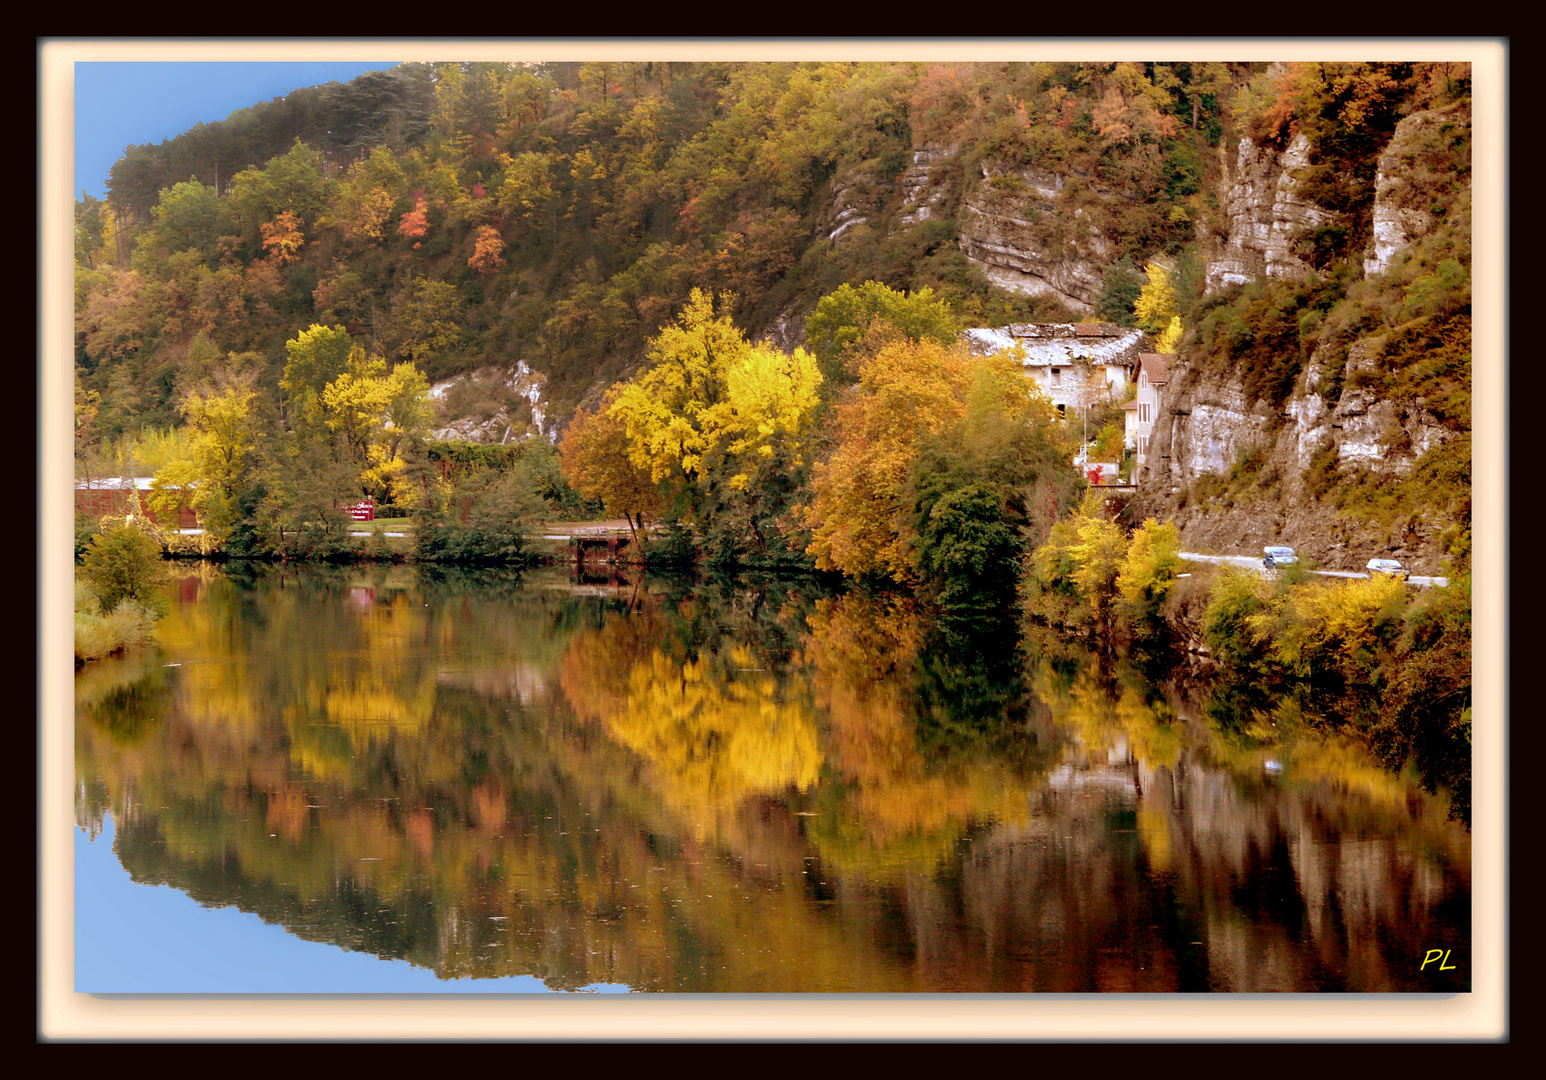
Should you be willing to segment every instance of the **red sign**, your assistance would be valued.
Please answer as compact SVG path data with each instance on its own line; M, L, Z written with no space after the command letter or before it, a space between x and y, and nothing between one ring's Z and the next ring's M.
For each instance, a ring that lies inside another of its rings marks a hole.
M348 507L348 513L351 519L357 521L372 521L374 517L374 507L372 502L367 501Z

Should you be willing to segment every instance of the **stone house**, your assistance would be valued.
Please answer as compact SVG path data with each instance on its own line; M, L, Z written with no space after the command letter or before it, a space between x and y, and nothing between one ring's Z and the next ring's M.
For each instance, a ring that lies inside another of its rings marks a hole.
M1124 403L1122 407L1124 415L1124 445L1126 449L1136 452L1138 444L1138 419L1139 412L1138 403L1136 399Z
M1108 322L1061 324L1011 324L1001 328L968 329L963 334L970 348L983 355L1020 347L1026 371L1049 396L1061 414L1077 414L1080 408L1121 400L1126 395L1143 349L1151 344L1143 331Z

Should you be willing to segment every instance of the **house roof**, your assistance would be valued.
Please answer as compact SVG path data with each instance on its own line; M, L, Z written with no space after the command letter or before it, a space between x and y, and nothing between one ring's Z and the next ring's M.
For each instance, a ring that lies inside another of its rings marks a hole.
M967 329L964 334L969 346L979 353L989 354L1018 346L1024 351L1024 364L1031 367L1065 366L1081 360L1096 364L1129 366L1137 362L1139 351L1147 342L1146 334L1139 329L1122 327L1112 323L1069 323L1065 324L1012 324L1003 327Z
M1122 404L1121 407L1124 410L1137 410L1138 406L1138 402L1135 399Z
M1169 355L1153 353L1143 353L1139 358L1142 370L1151 385L1163 385L1168 377Z
M126 490L131 486L138 490L150 490L154 477L135 477L131 478L115 477L99 477L97 478L76 478L75 485L76 490Z
M140 491L151 491L155 477L135 477L131 478L115 477L97 477L95 478L75 478L75 490L94 490L117 491L126 490L131 486ZM184 485L165 485L174 488L181 486L192 487L197 485L197 481Z

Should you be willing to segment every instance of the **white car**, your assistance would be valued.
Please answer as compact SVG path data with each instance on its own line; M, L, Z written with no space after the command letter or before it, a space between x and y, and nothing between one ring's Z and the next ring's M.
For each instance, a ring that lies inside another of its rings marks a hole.
M1298 558L1294 551L1291 547L1281 545L1265 546L1264 551L1263 566L1268 569L1294 564L1298 562Z
M1392 577L1398 580L1405 581L1409 576L1409 571L1401 565L1398 561L1391 559L1373 558L1365 565L1371 577L1382 575Z

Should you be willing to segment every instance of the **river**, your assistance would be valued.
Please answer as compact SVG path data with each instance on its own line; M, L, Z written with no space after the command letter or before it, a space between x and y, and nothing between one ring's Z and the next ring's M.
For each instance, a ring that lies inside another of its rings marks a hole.
M380 565L282 567L233 563L182 568L155 648L88 666L76 679L77 879L159 901L77 907L77 992L318 992L439 987L467 991L912 992L1464 991L1470 988L1471 833L1431 781L1385 768L1358 739L1306 719L1292 703L1245 704L1179 668L1157 674L1059 642L1018 643L1008 627L965 642L939 635L912 599L769 576L574 580L562 571L440 570ZM157 940L198 942L182 957L130 947Z

